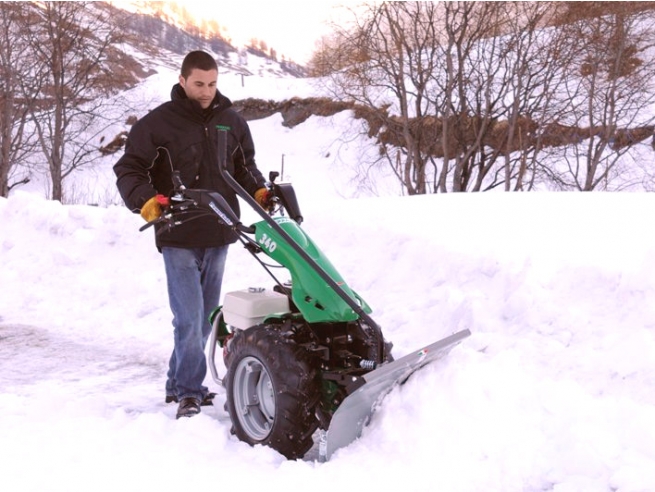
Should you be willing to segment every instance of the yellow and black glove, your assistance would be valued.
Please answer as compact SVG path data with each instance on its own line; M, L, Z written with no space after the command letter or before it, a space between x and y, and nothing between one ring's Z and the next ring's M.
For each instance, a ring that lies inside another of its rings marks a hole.
M169 204L169 198L163 195L159 194L145 202L140 211L141 216L148 222L152 222L160 217L163 211L163 207L168 206Z
M271 192L267 188L263 187L255 191L254 197L257 202L262 208L268 212L272 211L274 207L273 201L271 200L272 196Z

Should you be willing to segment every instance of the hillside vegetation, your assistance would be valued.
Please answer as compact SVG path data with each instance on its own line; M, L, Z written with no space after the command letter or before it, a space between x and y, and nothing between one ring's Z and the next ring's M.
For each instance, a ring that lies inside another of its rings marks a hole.
M372 170L394 174L406 194L500 190L655 190L655 173L648 163L655 141L655 66L652 62L655 42L654 2L386 2L352 10L353 21L333 26L333 34L322 41L307 69L281 59L263 42L254 38L247 52L238 53L220 25L206 22L196 27L184 11L162 12L160 2L142 2L151 13L130 13L103 2L1 2L0 7L0 54L3 61L0 67L0 197L28 182L35 173L48 173L52 199L66 200L64 182L75 170L91 167L102 157L122 150L129 128L141 114L116 109L117 96L155 74L157 65L177 68L177 57L194 48L214 52L222 71L267 77L298 77L310 71L316 85L316 97L271 100L248 98L233 102L248 121L281 114L284 126L292 129L312 116L327 117L346 111L361 124L361 138L372 149L352 167L362 178ZM247 55L266 59L266 70L253 75L248 66ZM113 138L101 136L118 124L121 128Z

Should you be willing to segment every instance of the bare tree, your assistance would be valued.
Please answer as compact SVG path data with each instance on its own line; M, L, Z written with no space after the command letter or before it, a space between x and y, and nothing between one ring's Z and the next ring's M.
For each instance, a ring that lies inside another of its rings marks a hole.
M28 171L25 167L18 167L32 151L30 139L31 135L27 126L30 107L34 101L20 96L19 86L30 80L32 66L29 54L29 47L21 36L21 32L33 19L30 14L29 4L22 2L1 2L0 7L0 196L7 197L13 187L26 183L30 179Z
M436 42L437 10L434 2L385 2L353 10L353 26L336 26L332 40L327 42L325 51L320 49L314 60L314 69L329 74L330 88L335 98L349 100L368 110L363 115L374 132L379 131L380 154L378 162L385 163L395 174L409 194L423 194L430 191L426 173L429 162L428 154L421 149L430 143L416 129L416 122L432 112L427 97L428 83L436 66L437 60L435 56Z
M369 136L376 136L380 149L379 162L387 162L409 194L454 191L481 191L501 186L505 189L526 189L535 181L527 173L534 172L537 155L534 142L539 124L547 121L545 108L562 78L561 61L568 51L561 46L562 38L548 39L538 33L547 21L551 6L542 2L384 2L354 12L355 24L336 28L337 35L319 50L313 61L316 72L328 77L334 97L346 98L366 107Z
M51 198L59 201L64 198L63 180L75 170L91 163L100 156L94 143L98 133L98 125L104 117L104 97L121 85L122 73L118 70L112 70L113 45L119 43L123 36L121 27L122 23L114 11L110 19L109 12L93 2L42 2L40 11L41 21L31 26L27 33L34 63L35 84L25 88L24 98L38 97L39 104L32 112L32 118L38 137L39 144L47 162L52 187Z
M498 33L503 18L496 5L490 2L443 2L443 26L444 38L440 45L439 55L443 61L443 72L436 75L432 92L436 115L442 115L442 127L438 137L441 143L443 164L439 179L439 191L447 192L450 179L453 192L466 191L473 181L476 170L480 180L484 178L495 161L495 156L491 161L483 143L483 137L489 132L495 117L494 108L499 100L498 91L493 89L500 73L501 66L497 61L500 47L494 34Z
M560 150L560 161L565 165L552 172L552 178L559 188L584 191L601 190L621 190L641 183L643 176L634 174L635 167L630 155L635 143L653 134L655 119L653 109L655 105L655 67L649 60L655 42L654 17L650 12L629 14L618 12L613 14L594 17L570 24L565 29L570 36L580 40L582 46L576 61L574 76L570 77L567 84L568 99L575 102L569 115L568 124L583 129L585 139L580 139L579 144Z
M655 34L651 13L639 2L625 2L631 6L627 13L618 2L590 2L595 9L587 13L588 1L576 15L568 15L579 6L575 2L384 2L353 10L353 23L335 27L335 35L319 47L311 63L314 74L329 78L333 97L350 100L361 106L354 115L366 120L368 137L375 138L380 151L375 163L387 163L409 194L452 191L529 190L538 187L587 190L598 189L620 189L644 178L627 158L634 143L653 135L655 66L645 62ZM372 162L361 160L360 169L362 176L369 172Z
M502 187L505 191L533 189L540 163L539 128L557 119L559 110L557 94L567 75L566 67L571 57L573 41L554 29L544 29L558 9L547 2L445 2L443 24L444 39L440 53L443 69L434 82L434 102L436 113L444 116L440 136L444 161L439 178L439 191L481 191Z
M544 158L540 129L557 122L570 103L562 101L559 95L568 78L570 66L579 44L575 39L558 29L546 27L557 14L560 9L558 5L545 2L498 2L496 6L497 14L503 21L496 23L500 31L490 40L481 40L480 44L499 44L494 56L488 57L491 65L501 67L485 80L491 80L495 88L486 89L496 94L493 107L484 108L493 115L494 121L482 140L487 149L492 149L487 166L479 172L473 189L476 191L503 185L505 191L529 190L534 187Z

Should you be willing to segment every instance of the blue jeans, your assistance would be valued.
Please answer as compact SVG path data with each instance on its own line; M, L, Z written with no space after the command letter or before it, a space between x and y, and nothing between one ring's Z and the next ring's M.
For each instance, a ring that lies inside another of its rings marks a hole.
M211 331L209 317L212 311L218 304L228 248L227 246L210 248L183 248L163 247L162 251L167 279L169 301L173 316L174 338L174 349L170 358L166 386L166 395L177 396L179 400L186 397L193 397L202 400L209 390L203 383L207 369L207 362L205 356L205 346Z

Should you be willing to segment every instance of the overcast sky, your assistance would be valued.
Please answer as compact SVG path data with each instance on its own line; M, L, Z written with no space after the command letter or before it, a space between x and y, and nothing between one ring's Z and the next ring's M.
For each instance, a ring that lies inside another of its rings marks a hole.
M338 6L348 4L353 5L360 2L351 2L340 0L322 0L318 2L309 2L305 0L277 0L273 2L258 0L241 0L237 2L229 2L221 1L209 4L204 1L188 1L183 4L190 12L205 16L215 17L222 26L226 27L235 44L244 44L254 37L264 41L278 52L278 56L284 56L300 63L307 62L314 49L316 40L329 31L327 23L338 10Z

